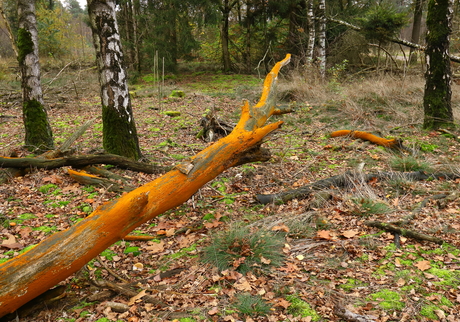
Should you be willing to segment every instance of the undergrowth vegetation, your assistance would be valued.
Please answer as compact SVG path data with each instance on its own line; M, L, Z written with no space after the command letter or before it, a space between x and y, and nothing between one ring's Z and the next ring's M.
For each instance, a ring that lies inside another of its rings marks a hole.
M294 113L272 117L285 125L263 144L273 153L270 162L249 164L230 169L205 186L186 203L139 227L134 234L152 236L150 241L124 240L115 243L65 283L67 296L36 311L28 321L50 320L57 321L201 321L341 321L344 310L374 321L454 321L459 316L460 262L459 136L457 132L424 131L422 102L424 79L412 73L397 76L389 74L347 74L347 62L341 62L328 71L330 78L323 82L314 69L292 71L280 78L279 103L293 107ZM208 145L197 137L202 117L213 110L220 119L231 122L238 121L243 98L254 104L260 95L262 80L256 76L215 74L207 71L170 75L159 93L158 81L148 74L139 76L130 88L142 152L151 162L171 167ZM20 244L19 248L0 248L0 262L6 261L43 240L51 233L65 229L88 216L96 207L121 195L103 186L83 186L72 181L65 169L33 171L0 186L0 244ZM50 86L45 93L51 123L57 143L64 142L86 119L97 118L96 122L73 146L75 154L101 152L100 100L95 69L65 69L55 80L59 69L51 71L41 79ZM4 99L0 107L0 155L29 155L21 147L23 140L19 82L1 66L0 78L9 81L1 94ZM258 204L254 195L275 193L308 186L320 180L342 175L349 179L347 186L332 185L281 204ZM393 150L346 136L331 138L330 133L337 130L367 131L383 138L401 140L405 150ZM160 301L154 305L144 298L111 293L105 297L93 297L102 291L93 284L94 279L118 283L136 293L144 292ZM401 235L398 249L393 233L366 225L371 220L443 239L443 245ZM104 166L126 179L126 184L136 187L153 180L156 176ZM454 114L459 117L460 91L453 85ZM425 180L415 180L406 173L426 175L436 173L445 175ZM120 312L108 306L108 301L127 304L129 310ZM393 174L386 179L376 177L366 181L359 179L370 173ZM170 95L174 90L184 92L177 97Z

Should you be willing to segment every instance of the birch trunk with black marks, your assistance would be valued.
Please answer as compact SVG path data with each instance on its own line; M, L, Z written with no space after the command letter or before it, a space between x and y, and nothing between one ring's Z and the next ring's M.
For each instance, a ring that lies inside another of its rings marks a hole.
M40 80L40 68L38 50L38 34L34 0L18 0L18 6L19 26L17 39L18 49L18 58L22 79L23 103L23 118L25 129L25 144L29 150L46 150L54 148L53 137L46 110L44 106L43 95Z
M307 62L312 62L314 57L314 48L316 31L315 24L315 20L313 8L313 0L307 0L307 9L308 7L307 14L308 36L308 40L306 52L306 58Z
M426 129L436 129L445 126L453 126L453 115L451 101L452 92L451 87L451 70L449 54L450 35L452 31L452 22L453 4L452 0L430 0L428 4L426 46L426 54L427 70L425 75L426 81L423 103L424 107L424 122L423 127Z
M102 112L103 126L103 147L109 153L120 155L136 160L141 157L136 127L135 125L127 81L127 75L123 60L123 54L115 11L115 0L88 0L88 10L93 37L93 41L96 51L96 58L99 71L99 77L101 89Z
M319 0L318 10L318 14L317 16L319 24L318 25L318 54L319 68L320 74L323 79L325 78L326 68L326 23L327 19L326 18L326 5L325 0Z

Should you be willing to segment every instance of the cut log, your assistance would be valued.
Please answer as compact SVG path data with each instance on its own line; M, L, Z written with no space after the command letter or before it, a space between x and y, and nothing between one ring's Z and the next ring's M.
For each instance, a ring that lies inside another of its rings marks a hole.
M269 116L283 112L275 106L274 86L280 69L290 61L290 54L284 59L277 63L266 77L260 101L252 108L247 101L243 106L240 120L231 133L155 180L138 188L116 200L106 203L95 210L92 214L68 229L52 235L28 251L0 265L0 317L14 311L18 308L76 272L97 255L115 242L121 239L138 226L152 219L170 209L178 206L185 202L205 184L230 167L248 162L266 159L267 154L260 146L264 137L281 126L282 120L265 125Z

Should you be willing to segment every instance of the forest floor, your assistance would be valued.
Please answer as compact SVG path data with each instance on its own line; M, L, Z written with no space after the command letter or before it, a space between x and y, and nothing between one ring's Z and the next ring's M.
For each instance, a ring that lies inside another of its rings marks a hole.
M31 309L19 321L366 321L460 321L460 249L459 132L423 131L423 79L419 76L373 76L345 82L335 78L324 84L315 78L298 75L280 79L280 104L294 105L296 112L278 117L285 124L263 144L272 151L272 159L265 163L248 164L230 169L203 187L188 202L139 227L133 234L153 236L151 241L119 241L102 253L79 272L62 283L65 292L53 301ZM202 117L212 109L221 120L237 122L243 98L254 104L260 95L262 80L254 76L188 72L165 80L161 95L152 75L144 75L132 86L134 111L141 149L146 158L159 165L170 166L210 145L197 137ZM72 180L64 167L56 170L35 170L0 186L0 263L14 257L25 248L38 243L54 232L66 229L85 217L101 204L120 195L101 186L83 186ZM42 81L56 144L62 143L86 120L96 118L96 122L73 144L74 154L101 153L102 133L100 101L95 69L44 70ZM366 182L355 180L353 186L328 188L281 204L259 204L254 195L281 192L354 171L360 173L425 171L451 173L453 178L412 181L401 175L390 180L376 179ZM22 147L23 139L19 82L12 76L4 75L0 93L0 155L29 156ZM341 129L368 131L380 136L401 139L407 150L399 152L358 139L346 137L330 138L330 132ZM365 225L369 220L387 223L442 239L443 244L401 236L399 248L392 233ZM107 167L128 179L128 186L139 187L157 176ZM104 290L93 283L95 279L118 285L134 294ZM453 106L458 120L460 101L455 84ZM168 97L173 90L184 91L184 97ZM164 111L179 111L181 116L169 117ZM255 263L243 266L252 258ZM249 233L240 227L250 227Z

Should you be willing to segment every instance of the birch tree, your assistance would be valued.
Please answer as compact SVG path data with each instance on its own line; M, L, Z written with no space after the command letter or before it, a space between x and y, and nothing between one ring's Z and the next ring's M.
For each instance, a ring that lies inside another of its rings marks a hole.
M25 145L31 150L45 150L54 148L53 137L46 110L44 106L43 95L40 80L40 68L38 50L38 37L37 24L35 12L35 0L18 0L18 7L19 26L17 40L18 54L18 58L22 79L23 103L23 118L25 129Z
M123 54L115 11L115 0L88 0L88 9L91 27L93 35L93 41L96 51L96 58L99 71L99 78L101 90L103 130L103 147L109 153L115 154L138 160L141 156L128 87L127 80L127 75L123 61Z
M325 0L319 0L318 9L318 14L317 16L319 24L318 27L318 52L319 68L320 74L323 79L325 78L326 66L326 4Z
M436 129L443 126L451 126L453 123L453 115L451 101L452 94L451 85L451 70L449 54L449 38L452 31L453 0L429 0L428 4L426 44L426 56L427 68L425 76L426 80L423 104L424 106L424 122L423 127L426 129Z

